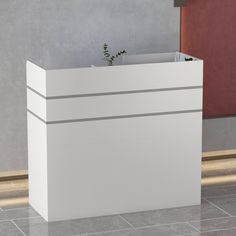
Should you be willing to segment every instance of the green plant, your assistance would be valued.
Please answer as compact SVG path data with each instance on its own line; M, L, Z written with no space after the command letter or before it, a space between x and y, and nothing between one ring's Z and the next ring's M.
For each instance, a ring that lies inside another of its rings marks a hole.
M185 58L185 61L193 61L193 58L189 57L191 58Z
M109 53L108 45L105 43L104 42L103 49L104 61L106 62L108 66L112 66L115 59L116 59L120 56L128 52L124 51L126 50L122 50L115 54L116 55L111 55L110 51Z

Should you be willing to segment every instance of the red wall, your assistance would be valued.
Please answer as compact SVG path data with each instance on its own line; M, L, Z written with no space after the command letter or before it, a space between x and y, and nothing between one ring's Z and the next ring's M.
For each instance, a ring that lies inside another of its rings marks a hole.
M236 113L236 0L188 0L187 6L182 8L181 44L181 50L194 56L204 59L204 118L213 117L235 115Z

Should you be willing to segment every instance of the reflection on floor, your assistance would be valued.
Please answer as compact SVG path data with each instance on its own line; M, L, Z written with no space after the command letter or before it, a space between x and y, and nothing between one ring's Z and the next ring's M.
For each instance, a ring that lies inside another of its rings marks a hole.
M236 236L236 185L228 185L226 186L219 186L203 187L202 194L203 197L201 206L194 206L170 209L156 210L145 212L109 216L66 221L62 222L47 223L30 207L23 200L22 205L19 202L14 205L9 204L0 208L0 236L77 236L75 235L94 236L172 236L176 235L195 236ZM18 198L23 198L20 192ZM19 184L23 187L23 183Z
M84 219L50 223L45 222L28 204L28 186L27 179L15 180L0 182L0 236L78 236L80 235L87 236L172 236L176 235L183 236L236 236L236 183L234 177L236 174L236 159L227 159L225 160L214 160L203 162L202 168L203 172L202 202L201 206L194 206L170 209L156 210L145 212L133 213ZM227 182L230 178L233 182ZM221 183L221 185L216 186L214 185ZM231 183L226 186L225 183Z

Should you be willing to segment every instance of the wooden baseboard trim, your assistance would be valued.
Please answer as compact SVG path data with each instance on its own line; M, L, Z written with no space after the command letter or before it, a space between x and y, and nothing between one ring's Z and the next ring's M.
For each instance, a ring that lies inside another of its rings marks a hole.
M222 159L236 158L236 149L232 149L230 150L215 151L207 152L203 152L202 156L202 160L205 161L217 160Z
M236 158L236 149L230 149L232 150L213 151L207 152L203 152L202 155L202 160L205 161L221 160L222 159ZM28 171L26 170L20 170L18 171L10 171L0 172L0 182L3 181L26 179L28 178ZM203 178L202 184L205 186L210 185L225 184L233 182L235 183L236 181L236 176L229 176L231 177L223 176L217 176L219 177L209 178Z
M7 181L14 180L27 179L28 177L28 171L26 170L21 170L17 171L10 171L0 172L0 181Z
M236 184L236 175L229 175L227 176L218 176L207 178L203 178L202 181L202 185L203 187L214 186L225 185Z

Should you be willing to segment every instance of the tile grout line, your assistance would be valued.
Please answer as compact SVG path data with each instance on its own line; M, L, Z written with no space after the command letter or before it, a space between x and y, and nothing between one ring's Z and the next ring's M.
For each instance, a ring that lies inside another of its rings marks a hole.
M192 220L188 221L190 224L196 222L202 222L212 220L217 220L224 219L233 218L236 216L225 216L223 217L210 218L199 220Z
M208 233L212 232L225 231L229 230L236 229L236 227L231 227L229 228L219 229L215 229L199 232L202 233Z
M176 224L187 224L192 227L192 228L196 230L196 232L187 233L181 234L176 234L172 236L195 235L199 233L206 233L211 232L224 231L232 229L236 229L236 227L232 227L223 229L214 229L205 231L201 231L196 228L192 225L191 224L190 222L198 222L202 221L211 220L227 218L233 218L231 217L221 217L219 218L215 218L202 220L198 221L182 222L173 223L167 224L161 224L146 226L141 227L133 228L133 230L143 229L155 227L162 226L170 226ZM125 229L121 229L106 231L100 232L96 232L90 233L83 235L78 235L81 236L86 236L98 234L103 233L121 232L123 231L132 230L129 228Z
M227 216L223 217L209 218L202 220L195 220L185 221L181 221L170 223L166 223L164 224L162 223L149 225L141 226L134 227L135 230L142 229L151 228L151 227L168 226L178 224L189 224L189 222L191 226L192 226L190 222L198 222L210 220L224 219L228 218L232 218L235 216ZM119 231L126 230L128 229L120 229L122 230L118 230ZM112 231L108 231L110 232L113 232L113 229ZM118 231L116 230L114 230L114 231ZM195 233L197 233L196 231Z
M155 224L151 225L141 226L135 227L135 229L144 229L153 227L168 226L178 224L185 224L189 222L187 221L183 221L185 222L178 222L170 223L162 224L164 223L159 224Z
M127 229L117 229L105 231L95 232L88 233L84 235L80 235L83 236L87 236L99 234L110 233L121 232L129 230L134 230L130 228L125 228Z
M186 223L195 230L198 232L196 233L200 233L200 230L198 229L193 225L189 222Z
M12 220L14 221L15 220L24 220L29 219L42 218L40 216L36 216L34 217L24 217L20 218L10 219L0 220L0 223L4 222L8 222Z
M78 234L74 235L74 234L71 236L88 236L88 234Z
M203 199L209 203L211 205L220 210L224 213L231 217L232 217L234 216L224 210L220 208L220 207L208 200L204 198Z
M207 186L209 187L205 186L202 188L211 189L218 188L219 189L220 188L233 187L235 186L236 188L236 184L235 183L233 184L222 185L216 186Z
M124 216L119 215L120 218L128 224L131 228L135 230L135 227L127 220L123 217Z
M202 234L214 232L222 231L226 231L234 229L236 229L236 227L228 227L230 228L219 229L215 229L203 231L188 233L173 235L175 236L179 236L190 235L194 235L198 233Z
M14 224L15 227L21 232L23 236L27 236L25 234L17 225L13 220L11 220L12 224Z
M215 196L206 196L202 198L209 198L207 199L211 198L216 199L214 198L228 197L232 197L230 196L234 197L232 196L236 197L236 193L232 194L226 194Z
M189 236L190 235L195 236L199 236L199 233L197 232L194 232L190 233L178 234L172 235L175 236Z
M28 207L24 207L14 208L2 209L2 211L6 212L11 211L25 209L32 209L30 206Z
M20 220L33 219L41 218L41 216L31 216L33 217L29 216L28 217L24 217L20 218L10 219L14 221L15 220Z
M169 226L175 225L178 224L187 224L190 222L186 221L179 221L181 222L168 223L162 224L164 223L158 224L149 225L143 226L139 226L134 228L135 230L142 229L150 228L154 227Z

